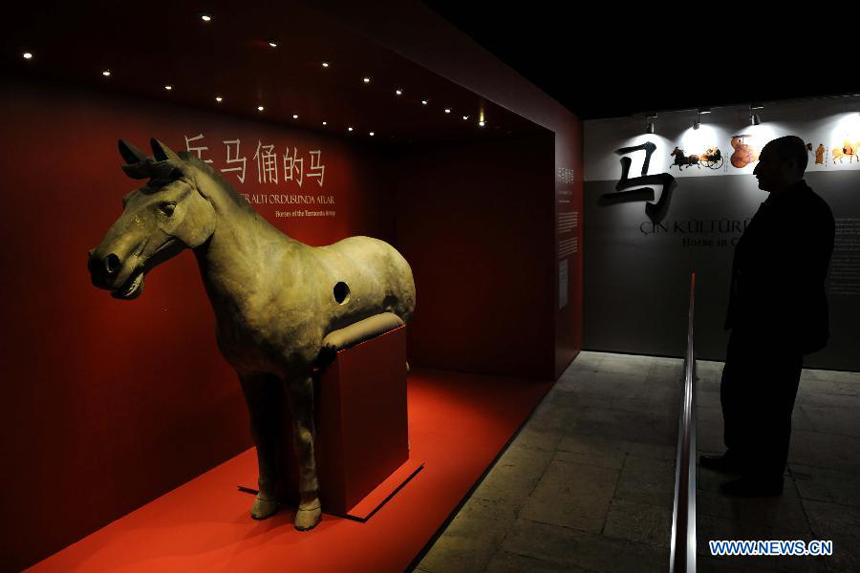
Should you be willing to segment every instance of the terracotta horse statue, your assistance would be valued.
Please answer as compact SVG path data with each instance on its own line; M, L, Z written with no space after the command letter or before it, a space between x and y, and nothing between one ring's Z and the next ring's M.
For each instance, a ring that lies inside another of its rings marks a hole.
M97 247L89 252L88 266L93 284L120 299L135 299L143 290L145 273L187 248L193 249L216 319L216 337L219 349L238 374L247 401L259 465L259 490L251 509L251 517L262 520L279 510L286 498L283 433L284 417L273 404L286 393L292 420L293 439L299 465L299 503L294 526L301 531L315 527L321 515L314 449L314 401L312 371L319 359L325 335L389 312L408 323L415 307L415 287L411 267L398 251L383 241L367 237L351 237L328 246L314 248L289 237L263 219L218 173L191 153L175 153L164 144L152 138L152 158L120 139L119 148L127 176L150 181L123 197L123 212Z

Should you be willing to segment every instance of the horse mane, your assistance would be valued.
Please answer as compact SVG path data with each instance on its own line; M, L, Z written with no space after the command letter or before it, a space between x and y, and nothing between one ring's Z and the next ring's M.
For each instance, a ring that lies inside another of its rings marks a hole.
M239 194L227 180L222 175L222 174L200 159L196 154L181 150L178 154L182 160L207 174L215 181L222 192L223 196L231 201L242 210L251 213L256 213L245 198Z

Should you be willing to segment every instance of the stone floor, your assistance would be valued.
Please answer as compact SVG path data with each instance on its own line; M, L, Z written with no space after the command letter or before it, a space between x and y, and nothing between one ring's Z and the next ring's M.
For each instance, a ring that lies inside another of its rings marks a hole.
M425 573L488 572L666 572L668 567L682 360L591 352L581 352L414 570ZM860 571L860 374L804 369L794 415L794 428L784 493L780 498L741 500L719 494L718 485L726 477L700 468L698 499L699 572L724 571ZM832 539L835 555L828 557L710 557L708 539ZM698 444L700 453L722 452L722 421L719 404L719 379L723 363L698 361Z

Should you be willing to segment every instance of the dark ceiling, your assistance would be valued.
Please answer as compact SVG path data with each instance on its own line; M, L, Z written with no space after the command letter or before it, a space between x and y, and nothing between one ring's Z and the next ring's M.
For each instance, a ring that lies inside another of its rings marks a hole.
M99 90L120 92L294 126L375 143L390 143L479 139L543 132L542 128L413 63L313 9L310 1L236 2L205 0L176 3L163 0L150 0L142 4L100 0L85 2L49 1L16 3L5 9L6 25L0 43L4 48L0 63L7 73L64 80ZM202 13L212 14L209 23L201 20ZM22 53L31 51L33 58L25 60ZM487 125L478 125L482 111Z
M352 124L356 137L403 140L458 139L535 132L535 125L436 75L314 11L311 1L229 3L225 0L198 0L180 3L152 0L140 5L110 1L71 2L46 0L42 2L16 3L5 9L2 66L9 72L57 77L101 89L116 90L324 131L343 133ZM424 0L425 4L579 116L589 119L860 92L860 45L853 6L779 8L779 12L752 5L560 3L537 0L514 4L479 1ZM477 115L484 108L488 129L477 129ZM211 10L214 20L204 25L198 14ZM26 48L37 56L25 63L20 55ZM275 50L266 43L273 37L281 42ZM404 96L395 97L394 88L403 86ZM329 70L320 67L323 60L333 62ZM373 79L369 85L360 81L365 74ZM163 90L166 83L175 85L171 92ZM108 67L112 77L100 75ZM216 105L216 93L225 99Z
M581 3L535 0L518 4L480 1L461 2L423 0L425 4L583 119L627 116L652 112L755 103L789 99L860 93L860 40L855 7L811 4L781 4L684 2L670 3Z

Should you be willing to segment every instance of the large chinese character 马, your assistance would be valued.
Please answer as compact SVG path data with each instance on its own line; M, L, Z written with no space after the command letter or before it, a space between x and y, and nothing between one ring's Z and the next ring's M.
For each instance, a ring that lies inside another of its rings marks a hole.
M626 147L616 150L616 154L623 155L620 160L622 168L622 174L614 192L604 194L601 198L601 204L608 204L646 199L645 212L652 221L657 221L664 216L670 200L672 191L676 184L675 178L669 173L664 173L648 175L651 159L656 149L656 145L652 142L647 142L637 146ZM627 155L644 150L645 154L640 176L631 178L628 176L633 160ZM654 197L654 188L643 186L660 185L661 191L656 203L646 200Z

